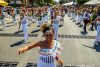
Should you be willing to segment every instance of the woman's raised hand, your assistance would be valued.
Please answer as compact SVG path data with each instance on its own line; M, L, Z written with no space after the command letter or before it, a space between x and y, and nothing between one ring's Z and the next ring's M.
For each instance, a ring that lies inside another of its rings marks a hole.
M23 48L19 48L18 51L19 55L26 52L28 50L28 46L27 46Z
M63 65L63 61L59 59L56 61L60 64L58 65Z
M19 48L18 51L19 55L23 53L25 53L25 49L23 48Z

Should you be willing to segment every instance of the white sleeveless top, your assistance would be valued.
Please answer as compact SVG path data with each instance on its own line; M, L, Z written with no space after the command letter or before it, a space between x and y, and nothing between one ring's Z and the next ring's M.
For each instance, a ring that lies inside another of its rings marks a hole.
M54 20L53 23L54 21L53 26L53 27L57 27L58 28L60 23L59 22L62 17L61 16L57 16Z
M52 49L40 49L39 52L40 56L40 60L44 62L45 63L53 63L55 59L56 55L60 54L60 50L63 49L62 46L62 44L57 41L54 41L54 45Z
M24 17L21 22L23 23L21 24L27 24L28 22L27 16L24 16Z

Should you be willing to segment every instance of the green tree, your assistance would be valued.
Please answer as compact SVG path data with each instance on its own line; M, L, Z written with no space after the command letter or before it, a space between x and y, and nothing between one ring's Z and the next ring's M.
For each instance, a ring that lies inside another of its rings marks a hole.
M90 0L76 0L78 4L83 4L87 2L88 1Z
M34 5L35 3L35 6L42 6L52 4L54 4L54 1L52 0L30 0L30 3Z
M59 3L60 4L66 3L65 2L65 0L60 0Z

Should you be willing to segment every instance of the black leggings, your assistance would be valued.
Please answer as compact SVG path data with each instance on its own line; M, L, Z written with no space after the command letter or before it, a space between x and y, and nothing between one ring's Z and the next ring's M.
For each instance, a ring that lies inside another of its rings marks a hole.
M88 32L86 30L86 27L89 22L89 20L85 19L84 22L84 27L83 28L84 32Z

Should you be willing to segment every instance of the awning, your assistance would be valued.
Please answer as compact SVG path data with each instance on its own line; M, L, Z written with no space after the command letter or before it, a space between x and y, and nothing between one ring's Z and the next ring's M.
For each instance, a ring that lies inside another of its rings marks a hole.
M91 5L96 3L93 2L95 1L89 1L84 4L91 4Z
M7 6L8 4L8 3L2 0L0 0L0 6Z
M73 5L73 2L71 2L63 4L64 5Z
M96 2L96 4L100 4L100 2Z
M100 4L100 2L97 0L91 0L85 3L86 4L91 4L95 5L96 4Z

